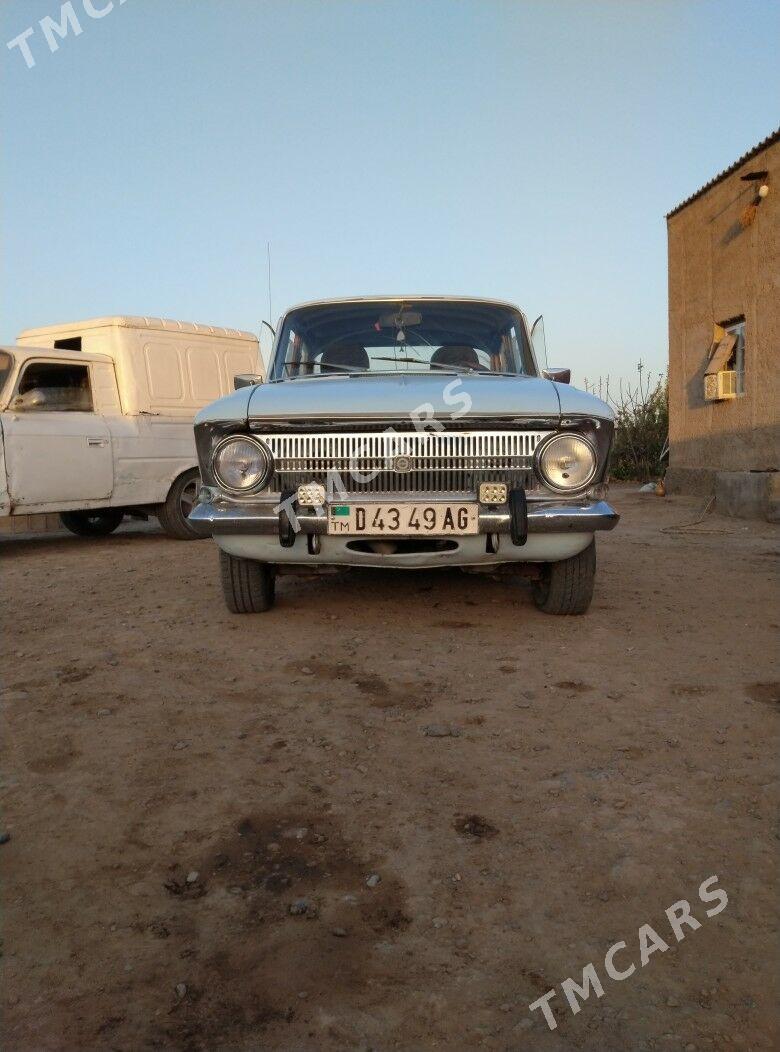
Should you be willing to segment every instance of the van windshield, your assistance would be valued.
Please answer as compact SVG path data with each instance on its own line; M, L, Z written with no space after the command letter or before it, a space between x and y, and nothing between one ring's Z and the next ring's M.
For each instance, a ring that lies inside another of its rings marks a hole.
M294 310L287 314L275 355L273 379L282 380L308 376L361 373L482 373L535 375L535 367L528 344L523 316L511 306L481 301L409 300L319 303Z
M8 352L0 350L0 393L1 395L12 370L14 361L13 356Z

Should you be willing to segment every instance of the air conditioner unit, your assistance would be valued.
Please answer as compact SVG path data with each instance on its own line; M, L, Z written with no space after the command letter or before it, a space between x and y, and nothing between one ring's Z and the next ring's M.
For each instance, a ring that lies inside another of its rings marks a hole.
M704 399L708 401L729 400L737 397L737 372L733 370L726 370L704 376Z

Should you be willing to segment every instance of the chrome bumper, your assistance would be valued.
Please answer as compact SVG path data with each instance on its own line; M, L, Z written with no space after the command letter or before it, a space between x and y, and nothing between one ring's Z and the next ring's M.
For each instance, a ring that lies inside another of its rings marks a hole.
M620 517L606 501L569 502L553 501L529 501L527 509L528 533L589 533L614 529ZM271 504L255 505L223 502L196 504L188 518L203 534L240 534L271 535L279 533L279 515ZM496 509L479 508L479 533L484 534L510 534L510 517L508 506L501 506ZM325 516L310 510L296 511L300 532L307 534L327 534L327 521ZM370 501L353 501L357 503L370 503Z

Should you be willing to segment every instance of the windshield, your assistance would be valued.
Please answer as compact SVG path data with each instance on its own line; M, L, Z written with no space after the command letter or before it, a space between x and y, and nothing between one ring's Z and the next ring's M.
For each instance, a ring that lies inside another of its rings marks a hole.
M0 351L0 395L12 370L14 361L12 355L5 351Z
M533 359L528 348L523 318L516 309L498 304L447 300L394 300L353 303L332 303L303 307L287 314L279 339L271 378L279 380L308 376L360 373L487 373L536 375Z

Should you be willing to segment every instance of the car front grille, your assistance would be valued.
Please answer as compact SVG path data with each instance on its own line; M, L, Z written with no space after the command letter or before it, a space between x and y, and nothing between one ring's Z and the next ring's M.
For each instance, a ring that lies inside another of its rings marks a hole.
M275 491L293 490L303 484L317 482L334 487L336 492L408 494L426 492L472 495L483 481L505 482L508 486L530 488L533 483L533 454L538 445L551 431L499 431L469 432L428 431L411 433L384 432L257 434L269 447L274 457L275 473L271 485Z

